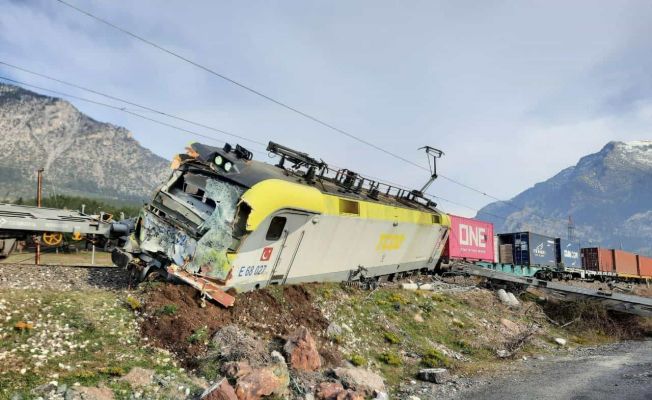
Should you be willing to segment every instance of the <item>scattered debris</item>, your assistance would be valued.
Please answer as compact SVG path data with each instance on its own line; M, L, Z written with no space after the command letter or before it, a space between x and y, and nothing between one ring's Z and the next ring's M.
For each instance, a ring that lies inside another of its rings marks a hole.
M31 323L30 323L23 321L19 321L14 325L14 329L15 329L22 332L23 331L29 331L33 329L34 327L35 326Z
M556 338L554 339L555 343L556 343L561 346L565 346L567 344L567 340L562 338Z
M254 365L259 365L267 363L270 359L263 343L255 338L248 331L233 324L225 326L217 331L212 338L212 342L213 346L219 354L220 359L226 361L236 361L245 360Z
M440 384L446 383L450 379L450 375L448 370L444 368L429 368L427 369L421 369L417 376L420 380L433 383Z

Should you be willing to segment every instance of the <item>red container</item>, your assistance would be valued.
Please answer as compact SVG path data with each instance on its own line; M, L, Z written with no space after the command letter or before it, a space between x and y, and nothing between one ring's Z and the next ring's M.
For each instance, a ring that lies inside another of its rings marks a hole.
M645 277L652 278L652 258L638 255L638 259L639 275Z
M494 262L495 251L494 246L494 233L493 224L488 222L453 215L449 215L451 220L451 227L446 254L451 259L462 259L470 261L481 261Z
M614 258L616 270L619 274L635 275L639 275L638 271L638 267L637 258L636 254L620 250L614 250Z
M582 260L583 269L606 272L615 272L614 261L614 251L610 249L598 248L581 248Z

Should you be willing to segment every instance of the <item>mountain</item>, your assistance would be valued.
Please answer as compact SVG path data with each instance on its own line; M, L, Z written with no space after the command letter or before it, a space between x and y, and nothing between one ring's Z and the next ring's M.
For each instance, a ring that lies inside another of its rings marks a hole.
M169 174L169 162L141 146L125 128L97 121L83 114L68 102L61 99L44 96L12 85L0 84L0 195L0 200L35 197L36 169L44 167L44 196L60 194L100 198L132 202L140 201L149 197L153 188Z
M601 151L582 157L576 165L563 170L553 177L526 190L507 202L497 202L489 204L478 212L477 218L494 222L497 232L528 230L557 237L567 237L568 216L572 216L575 226L575 234L583 246L593 245L617 248L652 255L652 141L634 141L630 142L609 142Z

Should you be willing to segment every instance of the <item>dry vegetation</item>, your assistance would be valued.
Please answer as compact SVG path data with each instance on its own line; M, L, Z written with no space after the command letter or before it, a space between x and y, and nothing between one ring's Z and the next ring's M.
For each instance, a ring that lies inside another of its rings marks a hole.
M523 293L521 307L511 308L501 303L492 291L475 288L448 293L402 290L395 287L382 287L371 292L336 284L276 287L238 296L236 307L226 310L210 303L204 309L195 292L190 287L156 283L142 286L136 291L87 290L73 291L0 289L0 398L9 398L18 392L28 399L33 388L53 380L71 386L105 384L119 398L129 398L137 391L119 378L134 366L153 368L156 374L189 389L190 396L201 391L194 376L201 376L210 382L216 378L222 362L231 358L226 348L214 348L212 337L226 326L237 331L222 331L218 342L228 343L230 336L243 338L237 332L249 332L255 342L237 345L240 350L252 348L265 357L294 326L306 325L317 340L320 353L327 367L348 362L380 372L391 390L414 378L420 367L446 367L456 374L466 375L498 368L511 358L567 351L568 347L641 337L652 332L650 320L609 312L591 303L559 303L541 300L538 294ZM567 347L557 345L555 338L568 339ZM148 394L154 398L166 396L161 392ZM340 328L329 332L329 323Z

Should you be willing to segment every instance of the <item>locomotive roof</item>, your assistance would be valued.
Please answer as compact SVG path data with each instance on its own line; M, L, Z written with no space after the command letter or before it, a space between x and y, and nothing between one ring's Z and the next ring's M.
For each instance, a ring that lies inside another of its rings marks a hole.
M433 203L425 204L409 199L383 193L378 193L374 198L370 196L370 190L363 188L356 191L344 189L336 180L330 177L316 177L313 182L307 182L304 172L285 168L252 159L251 154L243 154L232 149L228 151L230 147L225 149L193 142L190 146L192 156L181 156L185 167L192 170L195 165L205 170L207 167L213 172L244 187L249 188L262 181L274 179L296 183L316 188L323 193L360 201L367 201L397 207L407 208L419 211L442 214ZM228 171L215 165L213 161L219 155L232 163L233 167Z

